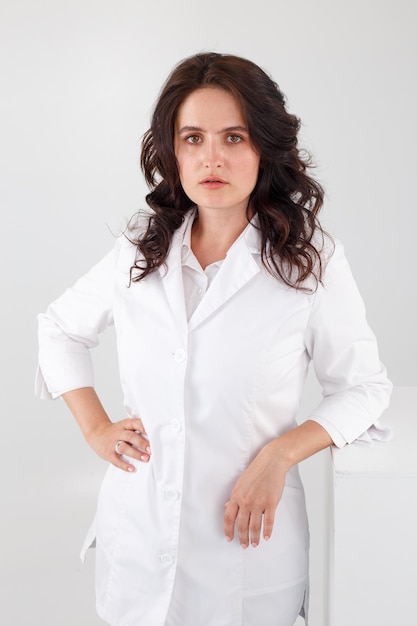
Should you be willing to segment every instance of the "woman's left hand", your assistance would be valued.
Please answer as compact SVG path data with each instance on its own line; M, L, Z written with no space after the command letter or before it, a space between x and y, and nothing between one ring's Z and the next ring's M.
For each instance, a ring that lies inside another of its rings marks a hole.
M224 525L225 536L229 542L234 538L235 523L241 548L247 548L251 544L254 548L259 544L263 520L263 537L267 541L272 533L276 509L280 500L284 486L287 468L272 444L267 444L253 460L237 481L232 491L229 501L225 504Z

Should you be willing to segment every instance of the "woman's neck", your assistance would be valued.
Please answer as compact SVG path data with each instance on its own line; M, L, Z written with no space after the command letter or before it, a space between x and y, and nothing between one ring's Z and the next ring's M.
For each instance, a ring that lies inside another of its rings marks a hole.
M212 263L224 259L228 250L248 225L248 219L245 214L233 215L228 216L205 212L199 210L192 228L191 239L191 247L195 255L203 269Z

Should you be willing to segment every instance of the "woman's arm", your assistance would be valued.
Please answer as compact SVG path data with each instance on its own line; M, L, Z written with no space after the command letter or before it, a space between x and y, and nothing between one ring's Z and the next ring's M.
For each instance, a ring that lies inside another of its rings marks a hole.
M130 472L135 471L135 466L123 458L127 456L143 462L148 462L151 454L150 446L144 427L140 418L129 418L116 422L112 422L103 407L93 387L83 387L61 394L64 400L77 421L88 444L99 456L121 469ZM116 452L115 445L120 442L118 447L120 454Z
M275 514L284 486L286 474L292 466L333 444L331 437L323 427L312 420L308 420L301 425L273 440L264 446L240 477L232 491L230 499L225 505L224 528L225 535L228 541L233 541L235 523L241 547L246 548L251 544L255 548L259 543L263 519L263 536L266 541L271 535L274 523Z

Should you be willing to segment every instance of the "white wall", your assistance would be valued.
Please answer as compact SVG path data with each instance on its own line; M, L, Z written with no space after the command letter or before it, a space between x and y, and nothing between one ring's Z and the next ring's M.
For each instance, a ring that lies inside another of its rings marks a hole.
M1 462L0 606L7 625L90 626L101 623L94 615L92 587L92 558L82 570L77 559L78 549L94 509L95 494L105 465L91 454L61 402L41 403L33 397L33 379L36 362L36 314L112 246L112 234L142 203L144 188L138 168L139 145L160 85L175 62L194 52L211 49L249 57L270 72L288 96L289 108L304 120L303 142L316 155L317 174L329 193L323 223L344 242L367 307L369 319L378 337L382 356L396 385L416 385L415 332L416 307L414 269L416 138L416 12L414 0L350 0L302 0L246 3L241 0L214 0L204 5L191 0L148 2L128 0L2 0L0 6L1 136L0 161L2 325ZM323 626L323 567L325 551L325 456L321 454L304 465L313 536L311 626ZM114 418L122 417L111 333L107 334L97 354L98 385ZM304 415L317 392L312 382L303 403Z

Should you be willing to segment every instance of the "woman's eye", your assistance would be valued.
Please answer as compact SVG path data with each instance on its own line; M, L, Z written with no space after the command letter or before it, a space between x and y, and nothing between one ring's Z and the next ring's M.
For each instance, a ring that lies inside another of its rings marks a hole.
M193 144L200 143L201 140L199 136L197 135L191 135L186 138L186 140L187 142Z
M230 143L234 143L234 144L238 143L242 141L242 137L238 135L230 135L227 137L227 141Z

